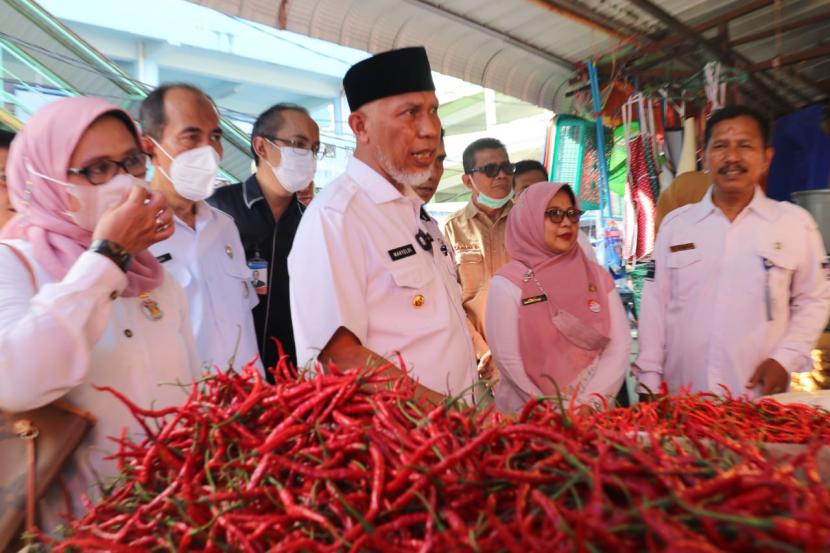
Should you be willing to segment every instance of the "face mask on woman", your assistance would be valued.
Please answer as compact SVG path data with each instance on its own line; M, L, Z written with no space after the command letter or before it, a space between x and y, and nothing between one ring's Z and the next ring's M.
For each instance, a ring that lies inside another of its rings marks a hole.
M105 184L97 185L79 185L55 179L40 173L29 167L29 172L44 179L64 186L69 194L77 200L79 207L77 211L66 211L79 227L92 232L104 213L109 209L122 201L133 186L140 186L146 188L147 183L141 179L126 173L118 174Z

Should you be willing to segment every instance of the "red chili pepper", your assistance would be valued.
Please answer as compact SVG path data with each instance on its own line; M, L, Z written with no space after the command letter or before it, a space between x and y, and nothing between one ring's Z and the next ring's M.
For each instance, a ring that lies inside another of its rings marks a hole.
M52 544L59 550L72 540L101 539L126 548L258 551L277 550L528 550L575 551L708 550L750 551L755 544L780 541L811 553L830 549L830 492L823 485L816 462L819 445L830 444L830 415L813 409L684 392L629 409L603 407L588 413L574 399L564 411L554 402L537 397L524 408L517 422L501 421L482 429L483 412L445 404L423 412L414 399L414 382L408 378L390 379L377 371L335 371L306 382L283 359L274 371L277 385L266 384L248 366L239 374L223 371L207 377L182 407L162 411L134 410L135 418L156 431L137 443L121 434L114 457L123 473L121 482L79 519L70 522L71 537ZM783 462L770 459L754 441L794 439L813 446Z

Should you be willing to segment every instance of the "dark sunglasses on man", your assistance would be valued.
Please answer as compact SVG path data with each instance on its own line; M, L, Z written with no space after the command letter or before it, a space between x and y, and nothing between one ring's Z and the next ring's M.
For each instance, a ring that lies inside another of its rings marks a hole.
M500 164L496 163L491 163L471 169L467 174L470 174L477 172L481 172L490 178L495 178L501 171L508 175L513 175L515 172L515 164L508 162L504 162Z
M576 224L579 222L580 218L585 212L575 208L570 208L564 211L559 208L550 208L544 212L551 222L555 224L560 224L566 216L572 223Z

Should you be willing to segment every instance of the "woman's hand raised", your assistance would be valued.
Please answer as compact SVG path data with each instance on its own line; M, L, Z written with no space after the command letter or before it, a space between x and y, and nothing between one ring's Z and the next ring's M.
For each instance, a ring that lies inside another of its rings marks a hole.
M133 256L145 250L151 245L169 238L174 232L173 216L160 192L134 186L123 202L106 211L98 223L93 233L93 240L108 240L121 246L128 253Z

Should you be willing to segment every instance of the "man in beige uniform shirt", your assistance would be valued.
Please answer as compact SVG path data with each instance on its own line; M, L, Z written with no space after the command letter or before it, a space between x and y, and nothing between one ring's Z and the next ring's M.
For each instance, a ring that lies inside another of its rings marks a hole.
M464 150L462 160L464 172L462 180L472 192L470 202L461 210L450 216L445 225L446 238L455 251L458 265L459 280L462 287L462 298L481 376L485 378L496 378L495 365L492 361L484 330L485 309L490 278L509 260L504 244L507 216L512 206L514 165L510 163L505 146L495 138L483 138L473 142Z

